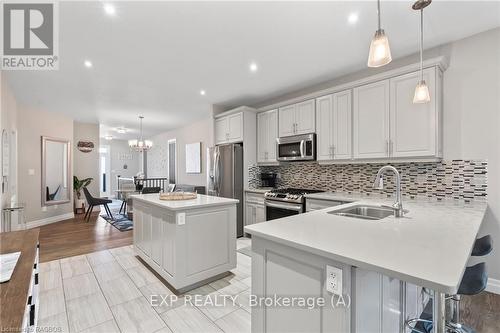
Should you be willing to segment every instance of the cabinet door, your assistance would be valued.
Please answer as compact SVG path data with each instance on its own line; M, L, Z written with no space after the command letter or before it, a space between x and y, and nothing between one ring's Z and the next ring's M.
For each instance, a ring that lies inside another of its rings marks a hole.
M277 110L273 110L268 112L268 118L267 116L268 125L267 130L268 128L267 135L267 162L276 162L277 160L276 150L277 150L276 144L276 140L278 136L278 114Z
M269 153L268 152L269 145L268 143L269 123L268 121L269 117L269 113L265 112L257 114L257 162L266 162Z
M333 95L333 111L332 126L333 132L332 134L333 158L337 160L346 159L352 159L352 115L351 94L351 90L346 91L340 92Z
M134 222L134 229L133 233L134 241L134 246L136 246L142 250L144 249L142 230L143 226L142 225L142 207L138 203L134 203L134 213L133 211L134 217L133 216Z
M315 112L315 100L309 100L304 102L298 103L296 106L296 134L302 134L313 133L316 131Z
M216 144L227 142L229 133L228 132L228 119L227 117L223 117L221 118L215 119L215 138Z
M163 222L162 217L163 213L161 209L154 208L152 209L151 224L151 258L154 262L160 266L162 265L162 235L161 230Z
M263 222L266 221L265 212L265 206L263 205L255 205L255 223Z
M254 204L246 203L246 218L245 225L250 225L255 223L255 206Z
M381 158L388 157L389 135L389 80L385 80L358 87L353 90L354 104L353 113L354 158L362 159L367 158Z
M228 118L228 141L233 142L238 142L243 141L243 113L238 113L236 114L230 115L226 118Z
M279 137L290 136L295 134L295 125L296 121L295 116L295 105L286 106L279 109L279 115L278 120L279 124L278 129L279 127Z
M328 160L332 159L332 150L333 146L332 142L333 128L332 124L333 114L333 95L329 95L316 99L316 117L318 121L317 132L317 157L318 161L324 160Z
M143 250L150 258L151 254L152 234L151 224L152 226L152 221L151 208L149 207L145 207L145 208L142 215L142 222L143 227L142 229L143 245Z
M411 73L394 78L390 80L391 85L390 88L391 100L390 104L391 124L390 137L391 143L390 148L392 157L432 157L438 155L437 146L437 132L438 124L436 84L436 68L429 68L424 71L424 78L429 88L429 92L431 97L431 101L427 103L414 104L413 99L415 88L420 78L419 72Z

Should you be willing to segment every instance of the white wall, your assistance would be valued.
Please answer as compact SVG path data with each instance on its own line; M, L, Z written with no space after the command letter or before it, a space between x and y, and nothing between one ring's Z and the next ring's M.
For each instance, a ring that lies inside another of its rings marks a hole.
M99 196L99 125L97 124L74 122L74 142L73 151L74 175L80 179L89 178L93 178L92 182L88 187L90 192L95 196ZM94 148L91 152L85 153L78 150L76 146L79 141L90 141L94 143Z
M110 169L111 173L110 186L110 195L114 197L118 188L117 181L117 176L129 178L136 176L138 172L142 170L141 165L141 154L134 151L131 151L126 140L117 140L113 139L102 143L110 146ZM132 159L122 159L126 156Z
M160 134L151 138L153 142L153 148L148 152L147 161L147 171L148 177L168 177L167 160L167 144L169 139L176 139L177 147L177 184L185 184L206 186L206 149L213 144L212 136L213 119L208 117L182 128ZM199 174L187 174L185 171L185 145L196 142L201 142L201 156L202 172Z

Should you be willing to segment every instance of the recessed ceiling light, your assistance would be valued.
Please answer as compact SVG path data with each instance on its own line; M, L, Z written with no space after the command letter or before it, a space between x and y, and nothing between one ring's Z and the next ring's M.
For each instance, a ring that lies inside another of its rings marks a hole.
M116 9L114 5L107 3L108 4L104 4L104 10L106 14L110 16L114 16L116 13Z
M93 66L92 62L89 60L85 60L84 63L85 67L90 68Z
M206 91L204 90L200 90L200 95L204 96L205 94L206 96Z
M125 128L121 127L120 128L116 128L116 131L121 134L123 134L127 132L127 130Z
M351 24L354 24L358 22L359 17L358 13L354 12L350 14L349 14L348 18L348 22Z
M258 66L255 62L251 62L253 63L250 63L249 68L251 72L256 72L258 70Z
M114 136L108 135L104 137L106 141L107 140L110 141L111 139L112 141L113 137Z

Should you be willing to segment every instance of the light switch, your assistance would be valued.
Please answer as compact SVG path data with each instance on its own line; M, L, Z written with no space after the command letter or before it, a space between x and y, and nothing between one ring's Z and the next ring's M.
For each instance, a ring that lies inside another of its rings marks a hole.
M178 213L177 216L177 225L184 225L185 223L186 214L184 213Z
M33 169L28 169L28 175L32 176L35 175L35 170Z

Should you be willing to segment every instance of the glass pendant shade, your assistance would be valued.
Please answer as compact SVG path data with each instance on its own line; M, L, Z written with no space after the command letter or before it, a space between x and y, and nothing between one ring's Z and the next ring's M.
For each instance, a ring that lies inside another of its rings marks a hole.
M383 29L376 30L376 32L371 42L369 53L368 63L368 67L380 67L385 65L391 62L392 58L388 39Z
M426 103L430 101L430 96L428 87L425 81L426 80L421 80L417 85L415 91L413 102L414 103Z

